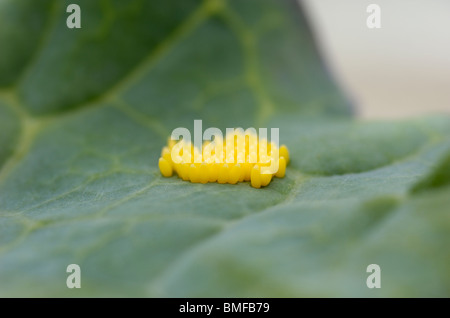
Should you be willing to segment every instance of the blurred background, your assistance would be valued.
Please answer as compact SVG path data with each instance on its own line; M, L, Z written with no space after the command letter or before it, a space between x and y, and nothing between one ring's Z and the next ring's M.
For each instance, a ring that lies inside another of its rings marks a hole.
M450 0L443 0L299 0L306 10L309 20L317 39L321 51L334 75L357 107L358 115L363 118L398 118L409 117L425 113L450 113ZM381 6L381 29L369 29L366 25L366 19L370 14L366 12L367 6L373 3Z

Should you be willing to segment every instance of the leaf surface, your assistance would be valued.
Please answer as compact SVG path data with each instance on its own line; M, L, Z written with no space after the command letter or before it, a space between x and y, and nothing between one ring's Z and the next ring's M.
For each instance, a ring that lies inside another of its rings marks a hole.
M0 59L0 296L162 296L177 297L206 296L261 297L278 296L449 296L450 235L448 158L450 153L450 118L430 117L399 122L360 122L351 118L351 108L328 75L315 48L303 14L295 3L286 1L77 1L82 9L82 28L70 30L66 26L68 1L3 0L0 4L0 47L6 48ZM292 161L284 179L276 179L265 189L252 189L247 182L236 185L194 184L160 176L157 165L159 154L172 130L180 126L192 129L194 119L203 119L203 127L280 127L280 140L289 146ZM374 291L366 287L366 267L374 262L382 268L382 288ZM66 266L77 263L82 269L82 289L66 288Z

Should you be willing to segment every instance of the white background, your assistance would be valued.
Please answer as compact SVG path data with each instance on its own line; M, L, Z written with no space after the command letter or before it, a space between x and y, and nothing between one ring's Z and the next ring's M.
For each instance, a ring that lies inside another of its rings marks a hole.
M366 118L399 118L416 116L423 113L450 113L450 0L381 0L377 1L355 0L300 0L304 6L323 55L328 65L344 89L353 100L361 117ZM370 3L378 4L381 8L381 29L370 29L365 25L369 14L365 10Z

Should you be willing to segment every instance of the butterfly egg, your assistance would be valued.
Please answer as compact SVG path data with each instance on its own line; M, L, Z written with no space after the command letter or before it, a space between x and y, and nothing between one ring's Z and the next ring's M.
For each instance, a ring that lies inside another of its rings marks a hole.
M181 165L180 163L173 163L171 164L174 174L175 172L178 176L179 174L179 172Z
M260 188L261 186L262 181L261 178L260 168L258 165L254 165L254 166L251 171L251 186L255 188Z
M209 176L209 168L207 164L206 163L202 163L199 167L199 178L200 182L204 184L208 182Z
M214 162L208 165L208 181L211 182L216 182L218 179L220 165Z
M161 157L159 160L159 163L158 163L161 174L165 177L171 177L173 173L172 165L165 159Z
M178 175L181 179L185 181L189 181L189 164L186 163L176 164L177 169L176 170Z
M207 141L202 145L200 149L196 147L189 141L182 139L177 142L169 138L167 146L163 147L158 165L162 175L166 177L172 176L174 172L183 180L195 183L202 183L213 182L234 184L244 181L250 181L252 187L257 188L264 187L270 184L274 176L282 178L286 172L286 167L289 162L289 153L287 148L284 144L279 148L274 142L270 142L265 138L260 140L253 130L247 130L244 135L239 129L235 133L227 134L226 138L215 137L213 142ZM276 173L272 173L273 163L278 163L278 169Z
M189 172L190 164L188 163L182 163L178 169L179 173L178 174L179 177L185 181L189 181L190 180L189 176Z
M239 164L237 164L231 166L229 173L228 183L232 184L236 184L239 180L241 172L240 173L241 168Z
M266 186L271 182L273 174L271 173L269 168L261 168L261 186Z
M219 167L218 176L217 182L223 184L227 182L228 180L229 169L228 164L223 164Z
M279 160L279 165L278 170L275 174L276 177L283 178L285 176L286 168L287 163L285 158L282 155Z
M171 151L169 148L170 147L163 147L161 154L161 157L168 161L168 162L172 164Z
M281 147L279 149L279 154L280 158L282 157L286 158L285 159L287 165L290 161L290 159L289 152L286 146L285 145L281 145Z
M200 178L199 165L194 163L193 162L190 166L189 171L189 178L192 183L198 183L200 182Z
M238 182L243 182L245 178L245 173L244 164L246 163L239 163L239 177Z
M250 181L251 177L251 171L254 165L254 164L247 162L242 165L243 167L244 181Z

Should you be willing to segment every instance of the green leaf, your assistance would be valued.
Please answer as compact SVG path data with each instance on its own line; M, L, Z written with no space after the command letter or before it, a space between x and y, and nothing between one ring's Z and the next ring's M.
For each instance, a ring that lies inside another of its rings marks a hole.
M66 8L71 1L4 0L0 2L0 238L0 296L167 296L171 297L212 296L254 297L259 296L450 296L449 253L450 236L448 159L450 154L450 117L430 117L394 122L362 122L350 118L351 108L329 77L317 53L303 15L295 1L220 1L155 1L89 0L77 1L82 10L82 29L66 28ZM194 119L203 119L203 127L280 127L280 141L288 145L292 159L285 178L273 180L267 188L255 189L245 182L236 185L194 184L160 176L156 161L172 129L180 126L192 129ZM379 264L382 270L382 289L369 289L366 285L368 264ZM67 289L67 265L78 264L81 268L81 289Z

